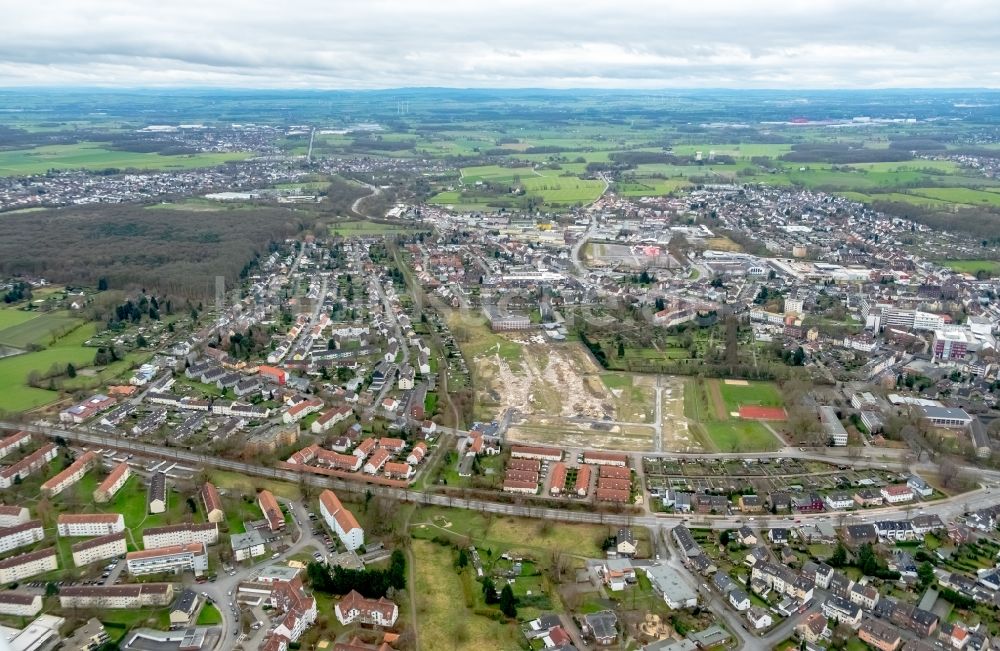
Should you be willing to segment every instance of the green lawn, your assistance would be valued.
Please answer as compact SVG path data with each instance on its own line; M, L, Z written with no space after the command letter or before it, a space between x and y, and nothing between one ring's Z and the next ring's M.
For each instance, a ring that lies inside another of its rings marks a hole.
M709 436L717 448L723 452L764 451L776 450L780 446L778 440L759 421L747 421L733 419L726 421L705 423L704 425Z
M0 411L20 412L53 402L59 398L58 389L66 382L65 390L91 389L101 381L109 380L128 371L132 363L140 361L147 355L127 355L124 360L101 369L96 378L81 374L71 380L64 376L49 382L43 381L44 388L28 387L28 378L33 371L43 375L53 370L58 375L64 371L67 364L72 363L78 370L92 366L96 352L95 348L83 346L85 342L95 334L95 324L89 323L80 326L53 342L47 340L42 343L49 346L43 350L21 354L0 359ZM36 319L14 327L28 326L40 320L42 324L53 324L46 314ZM72 327L71 323L64 323L63 327Z
M202 608L197 619L196 624L198 626L213 626L221 624L222 618L220 613L215 605L206 603Z
M55 347L44 350L0 359L0 411L9 411L16 412L29 409L52 402L58 398L58 392L26 386L28 377L32 371L44 372L54 366L62 369L68 363L72 363L79 368L92 363L95 355L94 349L79 347Z
M214 166L230 161L248 158L252 154L248 152L213 153L167 156L154 153L142 153L110 150L95 142L84 142L68 145L48 145L34 148L0 152L0 176L40 174L52 169L85 169L130 168L152 170L180 170Z

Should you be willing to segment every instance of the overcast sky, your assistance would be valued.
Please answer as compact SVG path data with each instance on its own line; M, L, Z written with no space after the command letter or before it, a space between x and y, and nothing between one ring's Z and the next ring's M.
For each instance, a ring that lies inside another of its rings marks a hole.
M390 88L408 86L488 87L757 88L1000 87L1000 1L814 0L602 0L465 0L451 2L344 0L7 0L0 18L0 86L200 86L262 88Z

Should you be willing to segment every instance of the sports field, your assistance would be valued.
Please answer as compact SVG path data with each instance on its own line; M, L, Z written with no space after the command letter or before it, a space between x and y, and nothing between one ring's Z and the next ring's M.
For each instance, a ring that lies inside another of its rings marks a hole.
M692 423L693 430L702 432L710 445L720 452L747 452L776 450L780 445L779 441L761 422L754 420L744 420L733 414L739 410L738 401L756 400L765 406L779 406L765 403L781 400L772 383L753 383L726 385L723 381L711 379L705 380L688 379L685 384L684 395L684 414ZM723 393L722 386L730 387L728 400Z
M727 412L731 414L738 411L741 406L752 406L779 407L783 406L783 400L777 388L773 383L765 382L756 382L736 383L730 380L716 381L719 388Z
M154 153L142 153L111 150L93 142L83 142L69 145L48 145L31 149L12 150L0 152L0 176L41 174L51 169L105 169L110 168L125 169L130 168L152 170L180 170L214 166L230 161L246 159L253 154L249 152L203 153L165 156Z

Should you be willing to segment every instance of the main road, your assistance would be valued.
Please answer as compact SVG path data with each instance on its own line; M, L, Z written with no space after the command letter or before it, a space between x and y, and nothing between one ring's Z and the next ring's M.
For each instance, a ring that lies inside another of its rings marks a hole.
M370 493L403 502L465 509L512 516L568 522L655 527L676 525L685 522L693 526L720 529L736 528L751 520L741 515L638 514L583 511L496 501L482 498L467 498L401 488L372 485L362 481L354 481L270 467L195 453L185 449L149 444L96 432L64 429L47 425L0 422L0 429L21 430L87 445L116 449L144 456L168 459L198 467L211 467L251 475L356 493ZM785 518L765 515L756 517L757 526L764 526L835 519L837 527L889 519L907 519L917 509L926 514L938 514L946 523L965 512L1000 504L1000 490L993 491L992 486L1000 483L1000 472L969 467L981 480L992 485L945 499L903 507L893 506L866 510L862 512L803 514ZM868 465L872 462L862 462L857 465Z

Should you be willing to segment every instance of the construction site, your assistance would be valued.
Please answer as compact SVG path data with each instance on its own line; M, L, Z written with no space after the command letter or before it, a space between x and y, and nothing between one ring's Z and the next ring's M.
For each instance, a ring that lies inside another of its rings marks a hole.
M613 372L605 372L579 342L554 342L540 333L467 332L463 348L472 371L476 392L475 416L479 420L500 422L507 427L507 439L570 448L612 449L616 450L698 452L704 449L685 418L683 404L684 382L674 377Z

